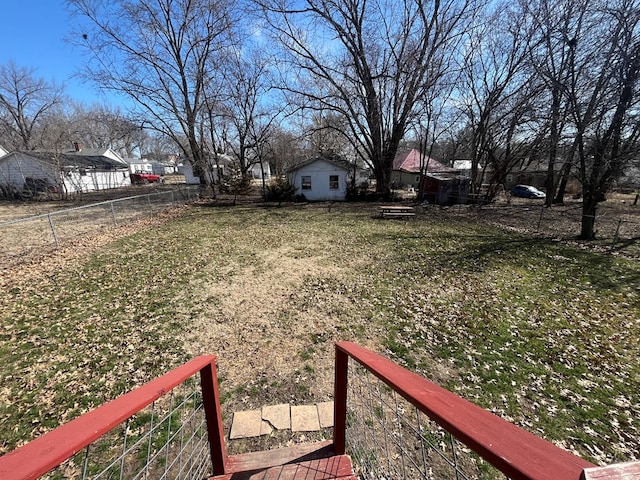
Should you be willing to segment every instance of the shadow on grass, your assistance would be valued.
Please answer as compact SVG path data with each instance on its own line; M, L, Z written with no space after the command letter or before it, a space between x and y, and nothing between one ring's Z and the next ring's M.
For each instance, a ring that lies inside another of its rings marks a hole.
M507 236L501 234L449 233L432 248L422 250L428 257L441 267L452 271L461 270L478 273L496 268L505 268L512 264L514 268L530 267L533 273L540 269L548 272L550 265L553 270L552 278L573 278L577 280L583 279L597 288L616 292L633 288L640 291L640 266L633 260L623 259L604 251L595 251L588 247L583 250L562 240L536 236ZM414 243L426 238L422 235L384 232L385 241L409 242ZM620 243L624 245L637 245L640 239ZM406 251L396 252L399 257L406 256Z

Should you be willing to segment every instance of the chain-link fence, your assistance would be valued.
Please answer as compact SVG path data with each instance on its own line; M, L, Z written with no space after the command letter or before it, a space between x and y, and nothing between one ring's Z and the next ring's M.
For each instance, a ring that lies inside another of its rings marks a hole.
M464 202L458 203L456 199L446 206L424 203L422 211L427 214L440 215L451 215L498 226L522 233L527 233L562 239L576 239L580 236L583 219L588 218L594 219L595 240L590 241L590 245L602 247L611 252L618 251L628 254L633 257L640 257L640 205L634 205L632 196L612 195L610 199L599 204L595 216L587 217L582 213L582 204L580 200L570 200L561 205L545 206L542 199L524 199L502 196L490 203L468 203Z
M99 232L109 228L125 225L153 215L168 208L174 207L196 199L199 194L199 186L191 186L173 190L116 199L68 209L58 210L44 214L0 223L0 249L6 259L17 261L22 257L30 255L37 251L59 246L78 237Z

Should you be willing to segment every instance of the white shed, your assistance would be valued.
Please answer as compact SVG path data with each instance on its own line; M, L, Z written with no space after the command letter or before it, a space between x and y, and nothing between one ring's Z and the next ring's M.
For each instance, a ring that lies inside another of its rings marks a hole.
M342 161L324 158L315 158L298 165L291 169L288 173L288 181L296 187L296 194L303 195L308 201L341 201L346 199L347 188L351 172L347 163Z

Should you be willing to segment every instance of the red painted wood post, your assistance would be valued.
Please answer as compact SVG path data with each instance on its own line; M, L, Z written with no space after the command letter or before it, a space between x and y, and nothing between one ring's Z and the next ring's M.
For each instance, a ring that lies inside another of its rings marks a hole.
M209 443L214 475L220 475L225 473L227 462L227 457L224 439L224 429L222 419L215 358L212 362L200 370L203 401L207 425Z
M348 355L344 352L336 345L335 375L334 398L334 424L333 433L334 453L337 455L342 455L345 453L346 441L345 437L346 433L347 394Z

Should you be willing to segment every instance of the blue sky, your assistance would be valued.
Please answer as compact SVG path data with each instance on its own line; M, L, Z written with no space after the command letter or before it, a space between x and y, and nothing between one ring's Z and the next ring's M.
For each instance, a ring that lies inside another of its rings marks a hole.
M82 54L63 39L70 34L70 22L65 7L65 2L61 0L1 0L0 12L3 23L0 33L0 64L5 65L12 59L19 67L34 68L37 76L66 86L65 92L73 99L87 104L102 103L102 99L93 86L82 83L72 76L82 67Z

